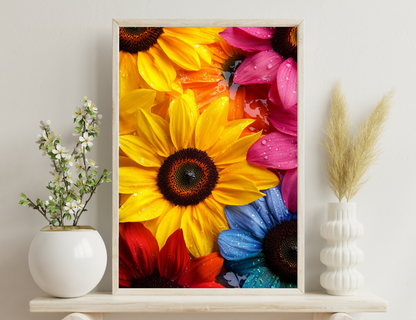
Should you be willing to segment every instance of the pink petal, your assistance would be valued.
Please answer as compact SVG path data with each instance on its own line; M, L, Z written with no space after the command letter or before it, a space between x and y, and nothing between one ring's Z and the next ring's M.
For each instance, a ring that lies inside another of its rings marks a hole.
M273 27L240 27L239 29L243 30L244 31L257 38L264 39L270 39L272 38L275 31L275 28Z
M286 59L280 66L277 73L277 86L280 98L282 102L282 106L285 108L289 108L296 104L297 104L297 63L291 58Z
M245 59L242 63L237 69L234 75L233 81L238 84L245 84L270 83L276 79L277 73L279 67L283 61L283 58L277 53L273 51L264 51L257 53L252 56Z
M282 181L282 197L285 204L289 211L293 212L297 212L297 167L296 169L288 170L285 174Z
M222 37L224 39L231 45L249 52L266 51L272 50L271 42L268 40L260 39L252 36L248 33L238 28L234 27L227 27L223 32L219 33Z
M288 135L297 136L297 105L287 109L282 108L284 107L279 107L271 113L269 114L268 118L272 125L279 131Z
M275 104L279 106L282 106L282 103L280 99L279 94L277 87L277 81L275 80L276 81L272 82L270 90L268 96L269 100L273 102Z
M278 132L273 132L261 138L252 145L248 151L247 155L247 159L249 162L271 168L275 168L281 170L293 169L297 167L297 138Z

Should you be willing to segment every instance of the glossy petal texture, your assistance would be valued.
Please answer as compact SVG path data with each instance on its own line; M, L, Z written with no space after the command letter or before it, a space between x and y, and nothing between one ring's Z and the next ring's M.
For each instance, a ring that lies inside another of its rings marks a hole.
M222 232L221 233L218 238L218 242L221 254L225 259L230 260L240 260L256 256L262 249L262 241L252 235L250 232L239 229L229 229Z
M225 260L224 263L224 267L228 270L230 270L240 275L244 275L252 273L255 269L266 266L266 262L264 258L264 254L263 253L259 253L259 254L245 259L239 260Z
M144 275L141 269L136 268L129 248L124 238L120 235L119 242L119 285L122 287L130 287L132 278L135 277L144 276Z
M282 107L276 109L270 114L268 119L275 128L279 131L285 134L292 136L297 136L297 105L295 105L286 109Z
M237 69L234 75L233 82L240 84L272 83L276 78L279 67L284 60L279 54L273 51L263 51L252 55L254 56L247 57Z
M239 229L250 232L253 235L260 239L264 238L267 233L267 228L266 224L258 213L255 208L250 205L246 205L242 206L225 206L224 210L229 224L232 229Z
M290 108L297 104L297 64L291 57L282 63L279 68L277 74L277 86L279 94L282 104L283 108Z
M131 54L127 52L121 51L119 53L119 92L120 98L123 98L125 94L135 89L139 89L140 77L137 66L137 54Z
M239 174L254 182L257 188L261 190L268 189L274 187L278 185L280 181L278 176L273 173L265 168L261 166L250 163L245 160L232 164L226 168L221 172L226 173L230 173Z
M252 35L241 29L236 27L227 27L224 31L220 33L221 37L227 41L231 45L249 52L266 51L272 50L271 42L265 39L261 39Z
M130 194L142 191L142 189L151 187L155 187L157 182L156 179L157 173L156 169L149 169L134 167L119 167L119 193L126 194Z
M293 217L286 207L283 201L280 190L276 187L277 188L272 188L265 191L266 195L266 201L270 211L271 215L275 221L275 225L281 224L282 222L286 221L290 221Z
M273 27L240 27L238 28L257 38L264 39L270 39L272 38L275 31L275 28Z
M139 89L128 92L120 101L119 108L120 115L119 116L119 133L122 134L130 133L136 130L137 122L137 115L138 109L142 108L148 111L150 111L156 96L156 91L147 89Z
M174 206L172 203L172 208L165 214L159 223L157 229L156 234L156 238L159 244L159 247L163 247L171 234L181 227L181 222L183 214L184 214L185 208L181 206Z
M218 183L216 188L212 192L214 199L220 203L228 205L244 205L256 200L264 195L264 194L260 192L253 182L242 176L235 174L229 173L221 175Z
M163 162L163 158L156 154L150 144L140 137L135 135L124 135L119 137L119 145L122 150L128 157L136 162L136 163L146 167L160 167ZM121 163L119 166L121 167Z
M262 219L266 225L266 228L269 230L273 228L276 224L276 222L267 204L265 196L255 201L250 204L257 212L262 218Z
M279 277L275 275L266 267L261 267L257 269L248 277L243 286L243 288L279 288L280 286L280 282Z
M192 44L189 43L178 37L168 35L164 34L158 39L158 43L163 50L172 61L182 68L186 70L199 70L201 67L201 63L199 57Z
M140 274L144 276L152 274L154 270L157 266L157 262L159 251L158 245L156 240L148 229L147 229L140 223L126 223L124 226L124 236L127 245L130 251L133 261Z
M291 136L278 132L273 132L256 141L247 152L247 160L250 162L267 167L282 170L292 169L297 167L297 141L296 137Z
M288 170L285 174L282 181L282 197L285 204L289 211L293 212L297 212L297 201L298 197L297 186L297 167L296 169Z
M180 228L172 234L168 239L164 247L160 251L158 263L158 267L160 275L165 278L173 280L177 280L185 270L188 264L190 259L183 236L183 232Z
M196 285L209 282L214 282L216 277L220 271L222 267L224 259L220 255L217 251L214 253L210 254L203 257L192 259L188 265L186 269L182 274L179 280L179 284L185 287L195 286Z

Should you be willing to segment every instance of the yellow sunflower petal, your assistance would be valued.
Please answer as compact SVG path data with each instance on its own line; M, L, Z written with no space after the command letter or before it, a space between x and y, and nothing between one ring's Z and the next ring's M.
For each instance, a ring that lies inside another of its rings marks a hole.
M139 88L140 78L137 66L137 54L131 54L120 50L119 55L119 95L121 99L125 94L131 91Z
M221 154L226 151L226 148L236 141L240 136L244 129L249 125L255 121L254 119L241 119L239 120L235 120L227 123L221 136L209 150L208 152L211 157L215 157Z
M253 164L245 160L240 162L232 164L233 165L228 166L221 171L221 173L230 173L242 175L250 180L255 184L258 189L263 190L275 187L279 184L280 180L274 173L261 166Z
M160 91L172 91L172 83L176 76L176 72L169 59L162 51L155 46L153 46L147 51L143 51L138 53L138 58L137 63L140 74L147 83L154 89Z
M241 175L235 174L228 173L221 175L218 183L212 194L215 200L223 204L228 205L244 205L252 202L264 196L264 194L260 192L253 182L246 178Z
M211 65L211 54L207 47L203 45L197 44L195 44L194 47L200 58L201 63L201 67L210 67Z
M214 158L214 163L218 166L229 164L242 161L246 159L247 152L251 145L258 140L261 136L261 130L255 134L241 138L232 144L221 154Z
M165 200L161 194L157 190L157 188L147 188L149 189L144 189L140 192L131 195L129 199L120 207L119 212L119 222L128 222L145 221L154 219L158 217L165 212L170 210L173 205L169 201Z
M131 195L132 194L119 194L119 206L123 205L128 199Z
M136 130L137 120L137 112L140 107L146 110L150 111L156 96L156 91L149 89L137 89L128 93L120 100L119 111L119 133L122 134L130 133Z
M200 116L197 123L195 133L195 144L198 149L205 151L215 143L221 136L227 122L228 111L229 105L229 101L228 97L220 97L211 103L211 104Z
M177 37L187 42L191 43L208 44L216 42L222 41L222 37L218 33L224 30L224 28L200 27L189 27L185 28L179 27L169 27L164 29L164 33L170 35Z
M211 229L214 237L214 247L213 251L219 251L217 240L220 233L225 230L230 229L224 212L224 206L217 202L211 195L203 201L205 205L209 208L210 213L209 220L211 225Z
M207 207L200 202L197 206L188 206L183 216L181 226L183 230L184 234L184 238L188 249L193 256L196 257L204 256L213 252L214 244L214 235L212 231L209 219L210 214Z
M173 153L173 146L170 140L169 125L164 119L159 116L143 110L139 109L137 116L137 132L139 136L146 140L158 155L166 158Z
M148 167L160 167L163 162L163 158L157 155L149 144L144 141L141 137L132 135L125 135L119 137L119 143L120 147L127 156L139 164Z
M166 241L171 234L181 227L181 221L183 214L185 210L185 207L179 206L174 206L172 203L172 209L164 215L163 220L162 218L156 232L156 238L159 244L159 248L161 248L165 245Z
M139 165L134 161L126 156L120 155L119 158L119 167L139 167Z
M128 194L139 193L143 188L147 188L156 186L157 182L157 172L158 172L156 168L132 167L119 167L119 193Z
M177 37L166 34L162 34L158 39L158 43L163 50L169 58L179 66L184 69L189 70L198 70L201 68L201 64L199 56L194 48L193 44L188 43Z
M186 94L183 95L179 98L171 102L169 110L170 120L169 126L170 128L170 133L172 141L177 150L179 150L190 147L194 147L194 133L196 124L198 119L199 113L192 90L188 90Z
M161 215L154 219L146 221L143 222L143 224L146 228L152 232L153 236L157 237L156 236L156 235L158 227L166 214L168 214L165 212L161 214Z

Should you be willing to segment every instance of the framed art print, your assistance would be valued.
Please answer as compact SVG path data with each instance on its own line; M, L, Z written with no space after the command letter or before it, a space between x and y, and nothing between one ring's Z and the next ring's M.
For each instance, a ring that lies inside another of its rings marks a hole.
M303 20L118 20L113 22L113 293L122 294L204 295L213 294L299 294L304 292L304 162L303 121Z

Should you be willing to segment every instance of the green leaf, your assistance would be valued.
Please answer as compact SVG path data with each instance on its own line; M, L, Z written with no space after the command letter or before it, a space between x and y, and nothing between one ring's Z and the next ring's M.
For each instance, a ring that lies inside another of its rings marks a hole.
M82 128L80 127L75 127L75 130L80 133L82 130Z
M21 200L19 202L20 205L25 206L29 203L27 202L29 201Z
M91 151L89 146L87 144L86 149L86 151L90 152Z
M21 198L23 199L27 199L27 197L24 193L20 193Z
M91 170L91 172L93 175L97 175L97 171L93 170Z
M51 221L52 225L54 225L57 221L58 220L54 219Z
M107 182L111 182L111 179L107 177L104 177L105 181Z
M66 217L68 221L71 220L71 214L67 213L66 216Z
M30 203L27 205L31 208L32 208L36 207L31 203Z

